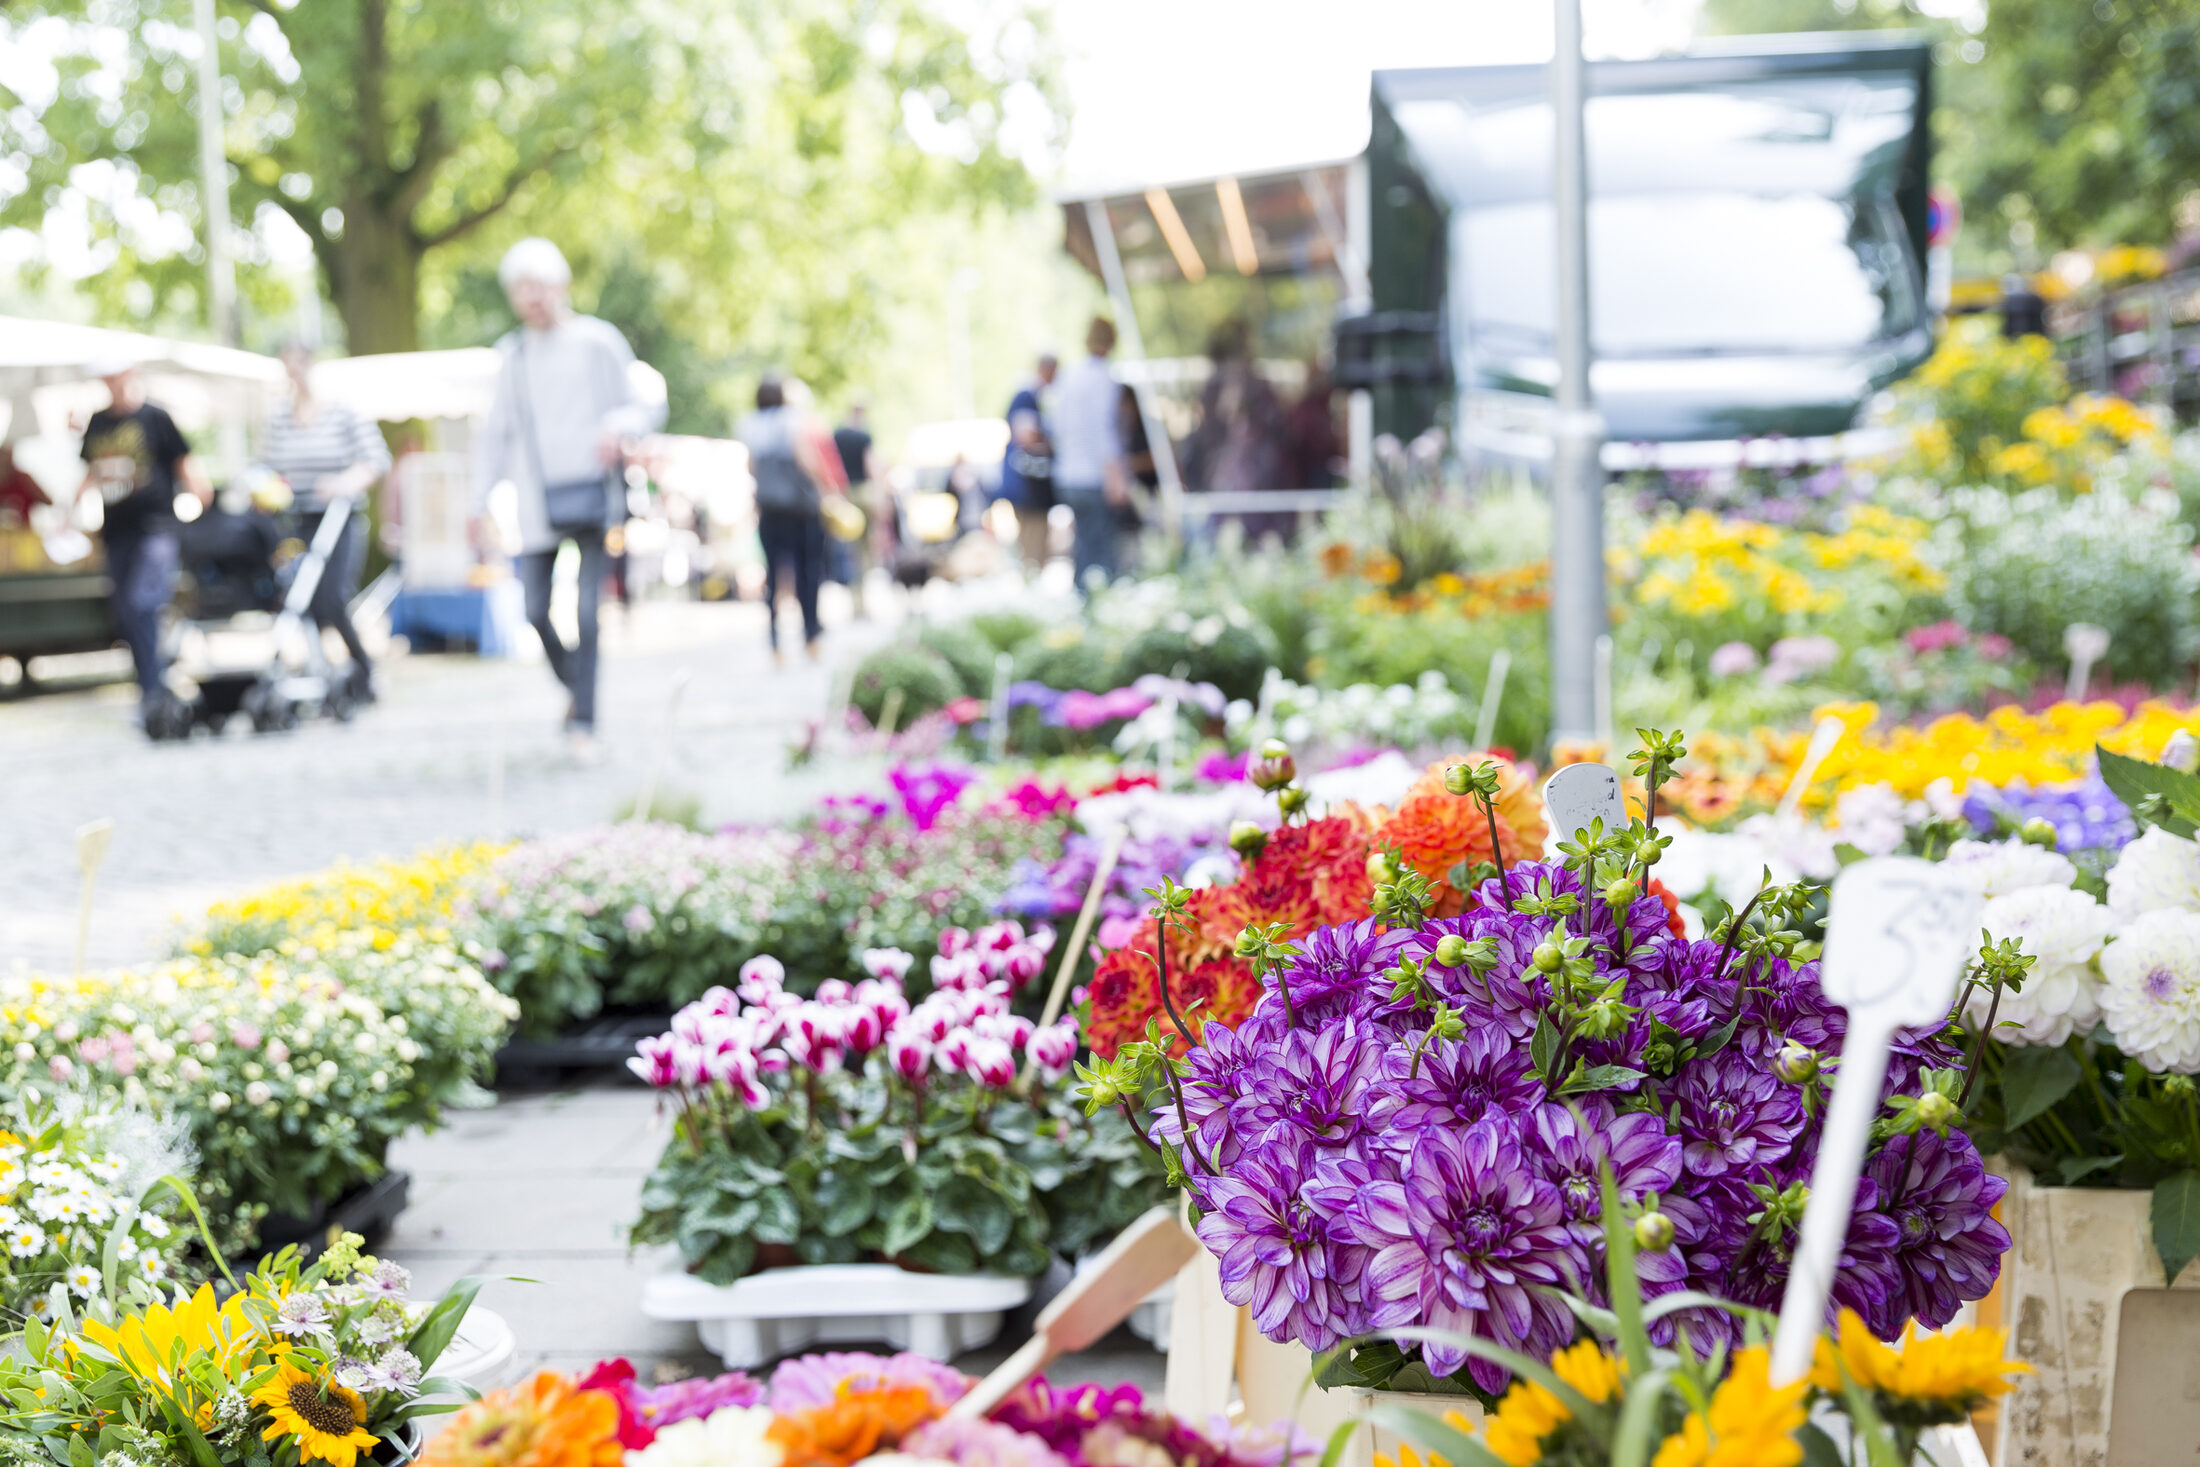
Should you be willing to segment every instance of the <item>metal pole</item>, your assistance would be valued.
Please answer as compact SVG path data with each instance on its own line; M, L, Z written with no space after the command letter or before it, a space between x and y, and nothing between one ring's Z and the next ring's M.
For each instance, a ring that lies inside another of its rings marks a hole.
M1550 629L1556 739L1585 740L1597 731L1596 641L1608 631L1604 594L1602 424L1591 397L1587 240L1587 187L1584 118L1585 85L1580 0L1556 0L1551 90L1554 124L1553 194L1557 272L1555 425L1552 478L1553 542Z
M1142 336L1104 200L1086 200L1084 210L1107 291L1114 309L1125 361L1145 361ZM1182 544L1183 488L1171 440L1153 402L1150 382L1132 384L1159 482L1164 529L1172 549Z
M216 342L228 346L238 345L235 275L229 242L230 219L223 128L222 90L215 0L195 0L196 29L201 43L198 70L202 235L208 278L208 324Z

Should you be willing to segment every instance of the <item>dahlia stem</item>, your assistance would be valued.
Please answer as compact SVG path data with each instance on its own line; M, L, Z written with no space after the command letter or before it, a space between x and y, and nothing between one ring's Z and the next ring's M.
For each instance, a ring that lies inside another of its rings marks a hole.
M1997 981L1986 1019L1973 1046L1967 1065L1966 1082L1957 1102L1960 1111L1967 1103L1977 1080L1987 1038L1991 1033L1998 1015L1998 1008L2005 986Z
M1478 792L1477 801L1483 811L1490 837L1494 861L1499 868L1501 893L1508 909L1511 904L1508 868L1497 826L1497 819L1494 801Z
M1132 1132L1142 1144L1158 1158L1166 1162L1165 1155L1138 1123L1128 1100L1120 1100L1118 1106Z
M1769 891L1770 887L1761 887L1740 912L1730 920L1719 965L1711 979L1714 985L1722 978L1735 949L1736 940L1745 927L1750 916ZM1741 994L1738 988L1736 995L1736 1007L1738 1012L1741 1004Z
M1188 1027L1175 1009L1168 987L1166 947L1167 914L1165 908L1157 919L1157 979L1161 1001L1165 1011L1188 1046L1194 1042Z
M1285 1009L1287 1029L1295 1029L1295 1011L1284 963L1278 958L1272 968Z

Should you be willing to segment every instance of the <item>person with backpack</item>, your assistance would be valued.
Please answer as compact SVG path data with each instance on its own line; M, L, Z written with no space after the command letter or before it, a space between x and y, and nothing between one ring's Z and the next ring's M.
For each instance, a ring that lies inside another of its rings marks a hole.
M785 665L780 642L778 604L784 581L791 581L801 618L805 650L815 661L822 631L818 615L818 596L825 554L822 508L824 494L836 491L836 477L823 459L820 441L798 408L789 402L786 381L777 375L766 375L755 392L756 410L743 419L735 434L748 451L766 573L765 596L769 640L775 663Z
M517 487L521 549L517 567L527 611L554 673L571 695L564 727L575 756L595 756L598 609L607 566L605 531L625 518L625 444L662 426L666 405L641 399L629 373L635 359L624 337L611 324L570 310L571 269L555 243L531 237L512 246L499 265L499 279L521 324L496 344L502 359L492 405L478 441L473 476L476 543L491 544L487 510L490 492L506 478ZM578 638L568 647L553 627L549 613L553 570L560 548L570 540L579 551Z

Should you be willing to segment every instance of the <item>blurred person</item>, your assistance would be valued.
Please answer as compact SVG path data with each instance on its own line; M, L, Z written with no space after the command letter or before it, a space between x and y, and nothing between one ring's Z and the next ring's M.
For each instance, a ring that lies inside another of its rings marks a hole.
M1094 317L1086 333L1087 356L1064 372L1056 388L1052 427L1054 486L1059 500L1071 509L1075 522L1074 560L1078 584L1084 586L1096 571L1105 580L1120 570L1121 511L1130 501L1119 415L1120 390L1107 361L1116 341L1116 328L1106 317Z
M131 653L141 696L141 718L170 699L160 644L162 613L174 596L180 566L175 507L179 486L205 505L211 503L212 487L192 456L188 442L165 410L147 400L134 363L118 359L94 365L90 373L105 380L111 404L93 414L85 429L81 455L88 468L77 498L97 497L103 506L100 533L106 555L115 620Z
M865 614L865 585L876 558L878 499L876 484L879 475L874 440L867 426L867 404L859 398L848 406L843 425L833 431L832 438L851 502L865 514L865 532L850 543L834 540L829 548L840 563L843 583L851 587L858 616Z
M1043 569L1049 553L1049 514L1056 501L1051 446L1041 397L1058 376L1058 357L1051 351L1038 356L1033 380L1016 391L1005 413L1011 436L1004 454L998 497L1012 505L1017 515L1019 551L1026 568L1035 573Z
M14 444L0 444L0 525L27 524L32 510L49 502L48 497L37 481L16 463Z
M785 663L780 641L778 604L784 582L791 581L801 618L805 650L814 661L822 631L817 608L824 553L822 498L835 490L832 474L839 466L825 462L830 437L822 445L799 408L790 402L787 382L769 374L757 385L755 411L742 420L735 435L748 450L755 489L759 536L766 561L765 599L770 646L776 663Z
M534 236L514 244L501 260L498 278L521 324L496 344L502 359L491 409L483 424L473 467L476 544L489 545L488 497L499 480L510 479L517 486L521 550L518 566L529 620L539 635L553 671L572 696L564 726L574 753L594 756L599 604L606 571L605 530L623 510L624 442L655 430L664 420L665 404L642 401L631 384L632 351L618 330L600 319L575 314L568 303L571 269L556 244ZM580 557L577 641L568 648L552 626L549 613L555 559L564 542L574 542Z
M1336 425L1333 382L1320 360L1309 360L1303 390L1286 414L1286 431L1288 476L1287 488L1324 489L1336 486L1335 465L1343 451Z
M277 407L269 422L261 460L290 485L301 520L298 534L310 546L331 505L351 500L351 510L307 610L317 628L335 630L351 657L351 693L361 702L373 702L372 662L349 616L348 603L357 588L366 546L367 491L388 473L392 460L377 425L344 403L319 401L311 391L312 347L296 341L283 347L280 356L293 388L290 401Z

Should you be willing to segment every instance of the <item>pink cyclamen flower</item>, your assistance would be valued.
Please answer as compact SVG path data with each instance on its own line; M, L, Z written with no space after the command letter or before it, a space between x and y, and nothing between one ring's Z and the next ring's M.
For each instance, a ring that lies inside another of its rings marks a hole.
M931 1059L931 1047L927 1041L915 1035L903 1033L890 1036L887 1045L889 1060L895 1072L908 1083L916 1084L922 1081Z
M860 957L861 967L874 978L898 983L904 980L914 961L913 955L897 948L872 948L864 950Z
M968 1057L963 1069L971 1078L990 1089L1006 1089L1015 1079L1015 1057L1008 1043L997 1039L975 1039L970 1043Z
M670 1033L641 1039L637 1045L638 1054L627 1061L628 1068L646 1083L657 1088L669 1088L680 1081L675 1052L678 1041Z
M744 963L739 972L739 994L748 1003L763 1003L767 995L780 991L784 986L785 969L778 959L769 955L759 955Z
M976 1038L969 1030L957 1028L949 1033L937 1043L936 1050L941 1066L945 1069L957 1072L967 1072Z
M941 958L954 958L973 947L972 933L959 926L949 926L942 929L938 939L938 952Z
M1029 1057L1049 1079L1057 1079L1068 1072L1077 1052L1077 1040L1074 1030L1060 1023L1035 1031L1027 1047Z

